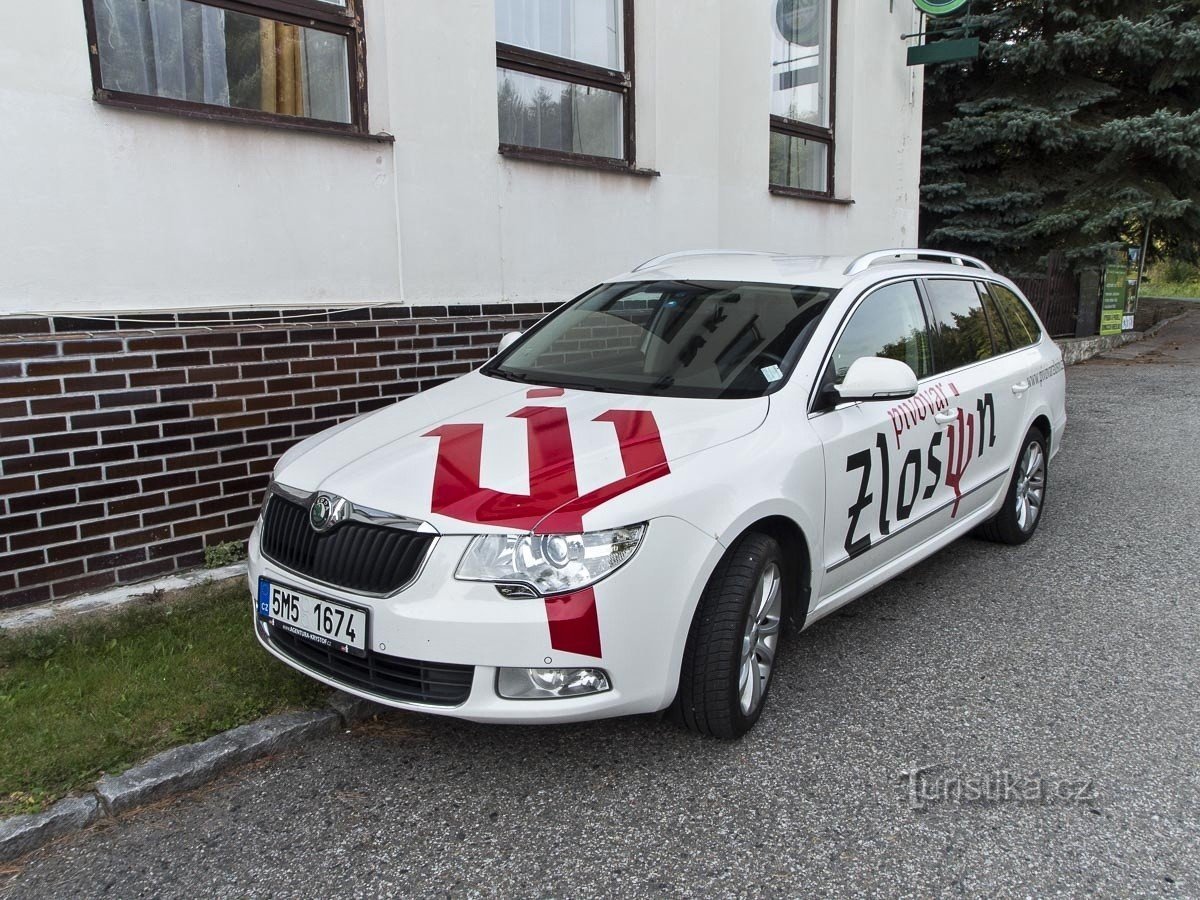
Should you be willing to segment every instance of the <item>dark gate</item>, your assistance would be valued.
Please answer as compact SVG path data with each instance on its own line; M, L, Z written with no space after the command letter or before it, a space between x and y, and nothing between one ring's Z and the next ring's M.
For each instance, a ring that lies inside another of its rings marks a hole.
M1061 254L1054 253L1049 256L1047 270L1044 275L1021 276L1012 279L1029 300L1052 337L1075 336L1080 287L1078 276L1065 261Z

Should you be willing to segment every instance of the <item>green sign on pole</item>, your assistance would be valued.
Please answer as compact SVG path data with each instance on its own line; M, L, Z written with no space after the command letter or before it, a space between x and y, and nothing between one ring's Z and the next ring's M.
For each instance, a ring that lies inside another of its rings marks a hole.
M965 5L969 0L913 0L915 6L922 11L930 15L937 16L945 15L955 11Z
M1105 269L1100 318L1100 335L1121 334L1128 295L1129 253L1127 248L1121 248L1110 252Z
M976 59L980 56L981 43L978 38L970 37L971 29L967 24L935 29L931 26L924 31L903 37L933 37L934 41L907 47L907 66L915 66L959 62ZM966 6L968 20L971 11L968 0L913 0L916 7L930 17L944 17ZM949 37L956 33L963 36L955 40Z

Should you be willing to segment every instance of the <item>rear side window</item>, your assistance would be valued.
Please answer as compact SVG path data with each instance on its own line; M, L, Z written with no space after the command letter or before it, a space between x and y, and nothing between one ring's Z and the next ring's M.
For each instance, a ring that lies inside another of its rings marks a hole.
M991 328L991 332L996 353L1000 354L1009 352L1022 345L1014 341L994 299L988 291L987 286L982 283L976 283Z
M865 298L854 312L836 345L831 359L832 381L840 384L852 363L859 358L873 356L894 359L908 364L920 379L933 375L929 334L915 282L900 282L879 288Z
M1024 347L1037 342L1041 332L1036 319L1019 297L1010 290L1000 285L990 283L989 288L1011 333L1016 347Z
M937 371L944 372L990 358L994 352L988 323L978 289L972 281L949 279L930 279L926 283L937 341Z

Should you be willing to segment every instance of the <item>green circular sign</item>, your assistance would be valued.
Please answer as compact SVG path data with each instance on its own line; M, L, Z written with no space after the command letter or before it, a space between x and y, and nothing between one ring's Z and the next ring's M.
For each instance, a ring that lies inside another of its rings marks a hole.
M955 11L965 5L969 0L913 0L916 7L926 13L935 16L945 15Z

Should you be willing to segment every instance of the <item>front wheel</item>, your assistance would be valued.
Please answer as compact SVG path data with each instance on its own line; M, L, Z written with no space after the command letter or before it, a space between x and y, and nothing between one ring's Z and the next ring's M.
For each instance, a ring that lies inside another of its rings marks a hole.
M1045 436L1038 428L1032 428L1026 436L1001 511L980 527L979 534L986 539L1012 545L1022 544L1032 536L1038 525L1045 505L1048 469L1048 456Z
M724 739L738 738L754 725L762 710L771 682L781 626L784 586L782 553L775 539L765 534L751 533L742 536L726 553L707 584L698 606L684 652L679 688L673 710L674 716L692 731Z

